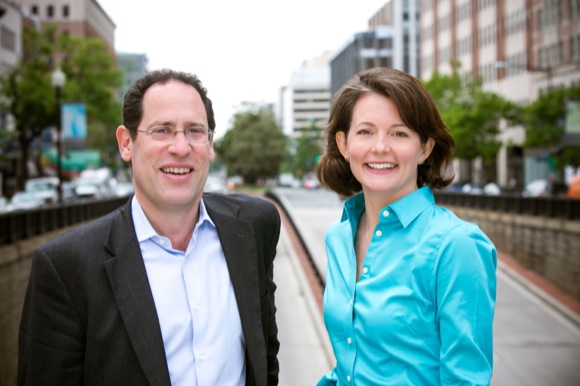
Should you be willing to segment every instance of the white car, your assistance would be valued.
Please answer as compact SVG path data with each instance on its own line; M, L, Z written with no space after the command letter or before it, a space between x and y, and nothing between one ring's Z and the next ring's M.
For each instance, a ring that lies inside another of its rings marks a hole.
M229 193L227 186L227 183L225 179L217 175L208 175L206 182L204 186L204 192L227 193Z
M547 179L539 179L530 182L526 185L522 195L526 197L533 197L550 196L550 187Z
M483 186L483 193L486 195L500 195L501 193L501 189L497 184L493 182L490 182Z
M17 192L12 196L9 206L8 204L8 210L22 210L38 208L44 204L44 201L37 196L33 192L25 191Z
M58 200L58 189L59 179L56 177L41 177L27 180L25 184L25 191L30 192L37 196L40 200L47 204L52 203L56 203Z
M0 196L0 213L2 213L8 211L8 207L9 203L8 198L7 200L4 196Z
M115 185L114 189L116 197L123 197L132 195L134 192L134 187L131 181L122 181L124 182L119 182Z

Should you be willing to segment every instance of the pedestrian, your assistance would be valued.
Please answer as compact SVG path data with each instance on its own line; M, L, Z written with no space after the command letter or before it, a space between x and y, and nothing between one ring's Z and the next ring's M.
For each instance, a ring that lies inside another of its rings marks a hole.
M326 247L328 260L324 296L324 319L336 360L336 366L319 381L318 385L434 385L453 384L488 385L492 372L492 327L495 303L497 254L494 245L477 226L459 219L449 210L436 205L432 189L445 188L452 180L445 174L454 148L454 141L444 123L432 98L418 80L401 71L388 68L374 68L353 76L335 95L326 132L326 148L317 168L317 175L323 186L346 198L341 219L330 226L326 236Z
M102 218L49 241L34 252L20 328L19 347L18 385L200 385L276 385L278 381L278 342L274 298L273 265L280 229L280 218L275 206L264 199L244 195L202 194L210 163L214 160L213 137L215 126L213 107L206 90L195 75L171 70L160 70L147 73L133 84L124 97L123 124L117 128L116 136L121 157L131 165L135 194L123 207Z

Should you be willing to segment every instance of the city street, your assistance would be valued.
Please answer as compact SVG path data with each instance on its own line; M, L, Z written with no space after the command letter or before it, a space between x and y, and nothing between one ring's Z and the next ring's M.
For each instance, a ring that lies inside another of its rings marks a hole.
M494 324L494 373L491 385L496 386L513 386L580 385L580 316L561 313L561 307L555 307L552 300L538 289L500 260L497 272L498 284L496 310ZM334 360L329 352L328 340L319 310L316 308L312 290L307 289L308 284L298 263L296 254L288 250L290 245L286 231L281 240L275 275L280 288L277 293L278 317L281 345L281 385L309 385L314 383L325 370L333 365ZM342 202L335 194L324 190L315 190L276 188L271 192L282 204L300 233L307 248L313 256L316 266L324 272L325 267L324 236L330 223L340 218Z

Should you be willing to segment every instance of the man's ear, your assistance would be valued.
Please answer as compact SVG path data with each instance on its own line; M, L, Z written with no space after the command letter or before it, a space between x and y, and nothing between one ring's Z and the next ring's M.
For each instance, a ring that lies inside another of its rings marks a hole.
M130 162L132 158L132 144L133 142L130 133L129 129L123 125L119 125L116 132L116 137L120 154L122 159L126 162Z
M209 162L213 162L215 159L215 154L214 149L213 142L214 141L210 142L209 155Z

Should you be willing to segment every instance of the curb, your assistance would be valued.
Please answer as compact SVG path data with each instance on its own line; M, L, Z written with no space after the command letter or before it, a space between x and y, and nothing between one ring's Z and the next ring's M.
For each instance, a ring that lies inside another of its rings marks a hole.
M576 328L580 328L580 314L571 307L565 304L561 299L566 299L568 303L575 303L576 308L580 308L580 302L576 301L559 289L553 284L539 275L533 272L529 272L510 256L498 250L498 270L500 271L530 292L536 298L573 324ZM534 276L532 281L531 278L532 274Z
M301 286L309 289L309 296L305 296L309 313L314 323L317 335L322 345L325 357L331 369L334 365L334 353L332 349L324 323L323 316L318 305L314 299L310 285L301 266L298 261L298 257L293 252L291 260L292 267L298 277ZM265 196L277 202L284 211L289 220L296 231L299 239L307 253L310 257L312 249L302 235L300 231L299 223L292 213L292 206L287 199L271 190L264 194Z

